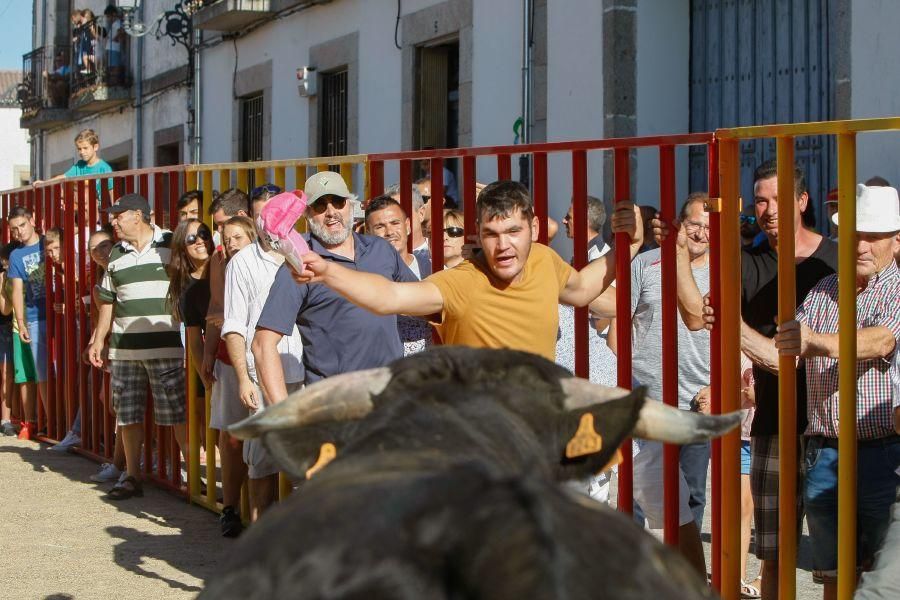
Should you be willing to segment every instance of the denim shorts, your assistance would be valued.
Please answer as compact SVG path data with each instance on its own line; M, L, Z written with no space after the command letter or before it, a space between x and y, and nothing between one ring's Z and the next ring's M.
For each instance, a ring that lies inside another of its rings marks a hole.
M740 474L750 476L751 454L751 445L749 440L741 440L740 456L741 462L741 467Z
M28 330L31 340L28 345L31 351L34 364L36 383L47 382L47 330L46 321L32 321L27 323Z
M893 436L880 441L862 441L857 448L857 511L856 517L857 563L858 567L869 567L885 536L890 518L890 512L900 480L897 470L900 465L900 437ZM812 542L814 575L818 579L830 580L836 576L837 562L837 528L838 452L832 440L817 436L809 437L805 455L806 476L803 490L808 526Z

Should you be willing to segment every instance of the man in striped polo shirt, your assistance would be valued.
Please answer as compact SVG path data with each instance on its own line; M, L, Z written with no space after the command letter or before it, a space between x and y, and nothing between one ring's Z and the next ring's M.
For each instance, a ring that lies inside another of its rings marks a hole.
M111 331L108 357L111 375L111 395L125 449L127 474L109 493L109 498L118 500L143 495L140 477L140 452L143 441L143 424L148 383L153 393L155 424L171 427L180 448L185 449L186 429L184 354L178 325L165 305L169 279L166 269L170 259L171 232L162 230L150 222L150 208L147 200L138 194L126 194L107 210L119 241L112 249L107 270L99 290L101 305L89 352L90 361L96 368L103 368L103 353L107 335Z

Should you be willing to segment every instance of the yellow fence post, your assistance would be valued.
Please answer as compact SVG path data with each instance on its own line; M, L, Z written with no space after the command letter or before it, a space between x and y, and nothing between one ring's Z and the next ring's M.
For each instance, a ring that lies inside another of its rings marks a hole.
M188 403L189 445L189 458L188 482L189 500L193 502L200 493L200 448L201 444L200 427L197 412L197 390L196 379L190 353L186 351L186 366Z
M723 270L721 274L721 324L722 388L721 409L723 413L739 410L740 404L740 346L734 342L740 339L741 271L739 219L740 211L740 177L739 144L736 140L722 140L719 145L720 192L722 197L721 224L721 249ZM739 469L740 435L738 431L733 431L722 438L722 491L721 595L724 600L737 600L740 595L740 473Z
M218 180L219 192L225 191L227 189L231 188L231 177L230 170L226 169L220 169L218 172Z
M839 381L838 500L838 570L837 595L839 600L852 600L856 585L857 538L856 531L857 496L856 491L857 474L856 365L856 201L855 197L856 175L856 142L854 133L841 133L837 137L839 239L838 244L839 357L838 367Z
M237 188L243 191L247 192L251 191L248 189L249 183L249 167L242 167L237 170Z
M779 400L778 404L779 422L779 501L778 556L779 599L792 600L796 595L797 515L797 465L796 358L792 356L779 356ZM794 137L790 136L779 136L776 143L778 211L779 233L777 240L778 268L778 321L779 325L795 319L796 311L795 237L794 224L795 207L793 200L795 193Z
M197 189L197 172L193 170L185 171L184 177L185 179L185 191Z
M278 167L274 169L274 185L284 190L286 189L286 167Z

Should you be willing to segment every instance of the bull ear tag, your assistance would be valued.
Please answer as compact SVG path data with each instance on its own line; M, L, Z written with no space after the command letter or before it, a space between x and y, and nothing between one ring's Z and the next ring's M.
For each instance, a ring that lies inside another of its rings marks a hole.
M321 445L316 463L306 471L306 478L309 479L326 466L336 457L336 447L331 442L326 442Z
M602 437L595 431L594 424L594 417L591 413L587 412L581 416L577 430L571 440L567 443L565 455L570 459L592 454L600 451L602 447Z

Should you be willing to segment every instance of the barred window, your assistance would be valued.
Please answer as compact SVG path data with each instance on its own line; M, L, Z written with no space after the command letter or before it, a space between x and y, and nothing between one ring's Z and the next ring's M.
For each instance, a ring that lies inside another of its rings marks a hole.
M344 70L321 74L321 83L320 100L321 104L320 115L320 133L319 156L337 156L346 155L348 150L347 145L348 101L347 99L348 71Z
M240 98L240 117L241 121L240 138L240 152L239 161L244 162L263 160L263 138L264 128L263 121L264 117L263 110L263 93Z

